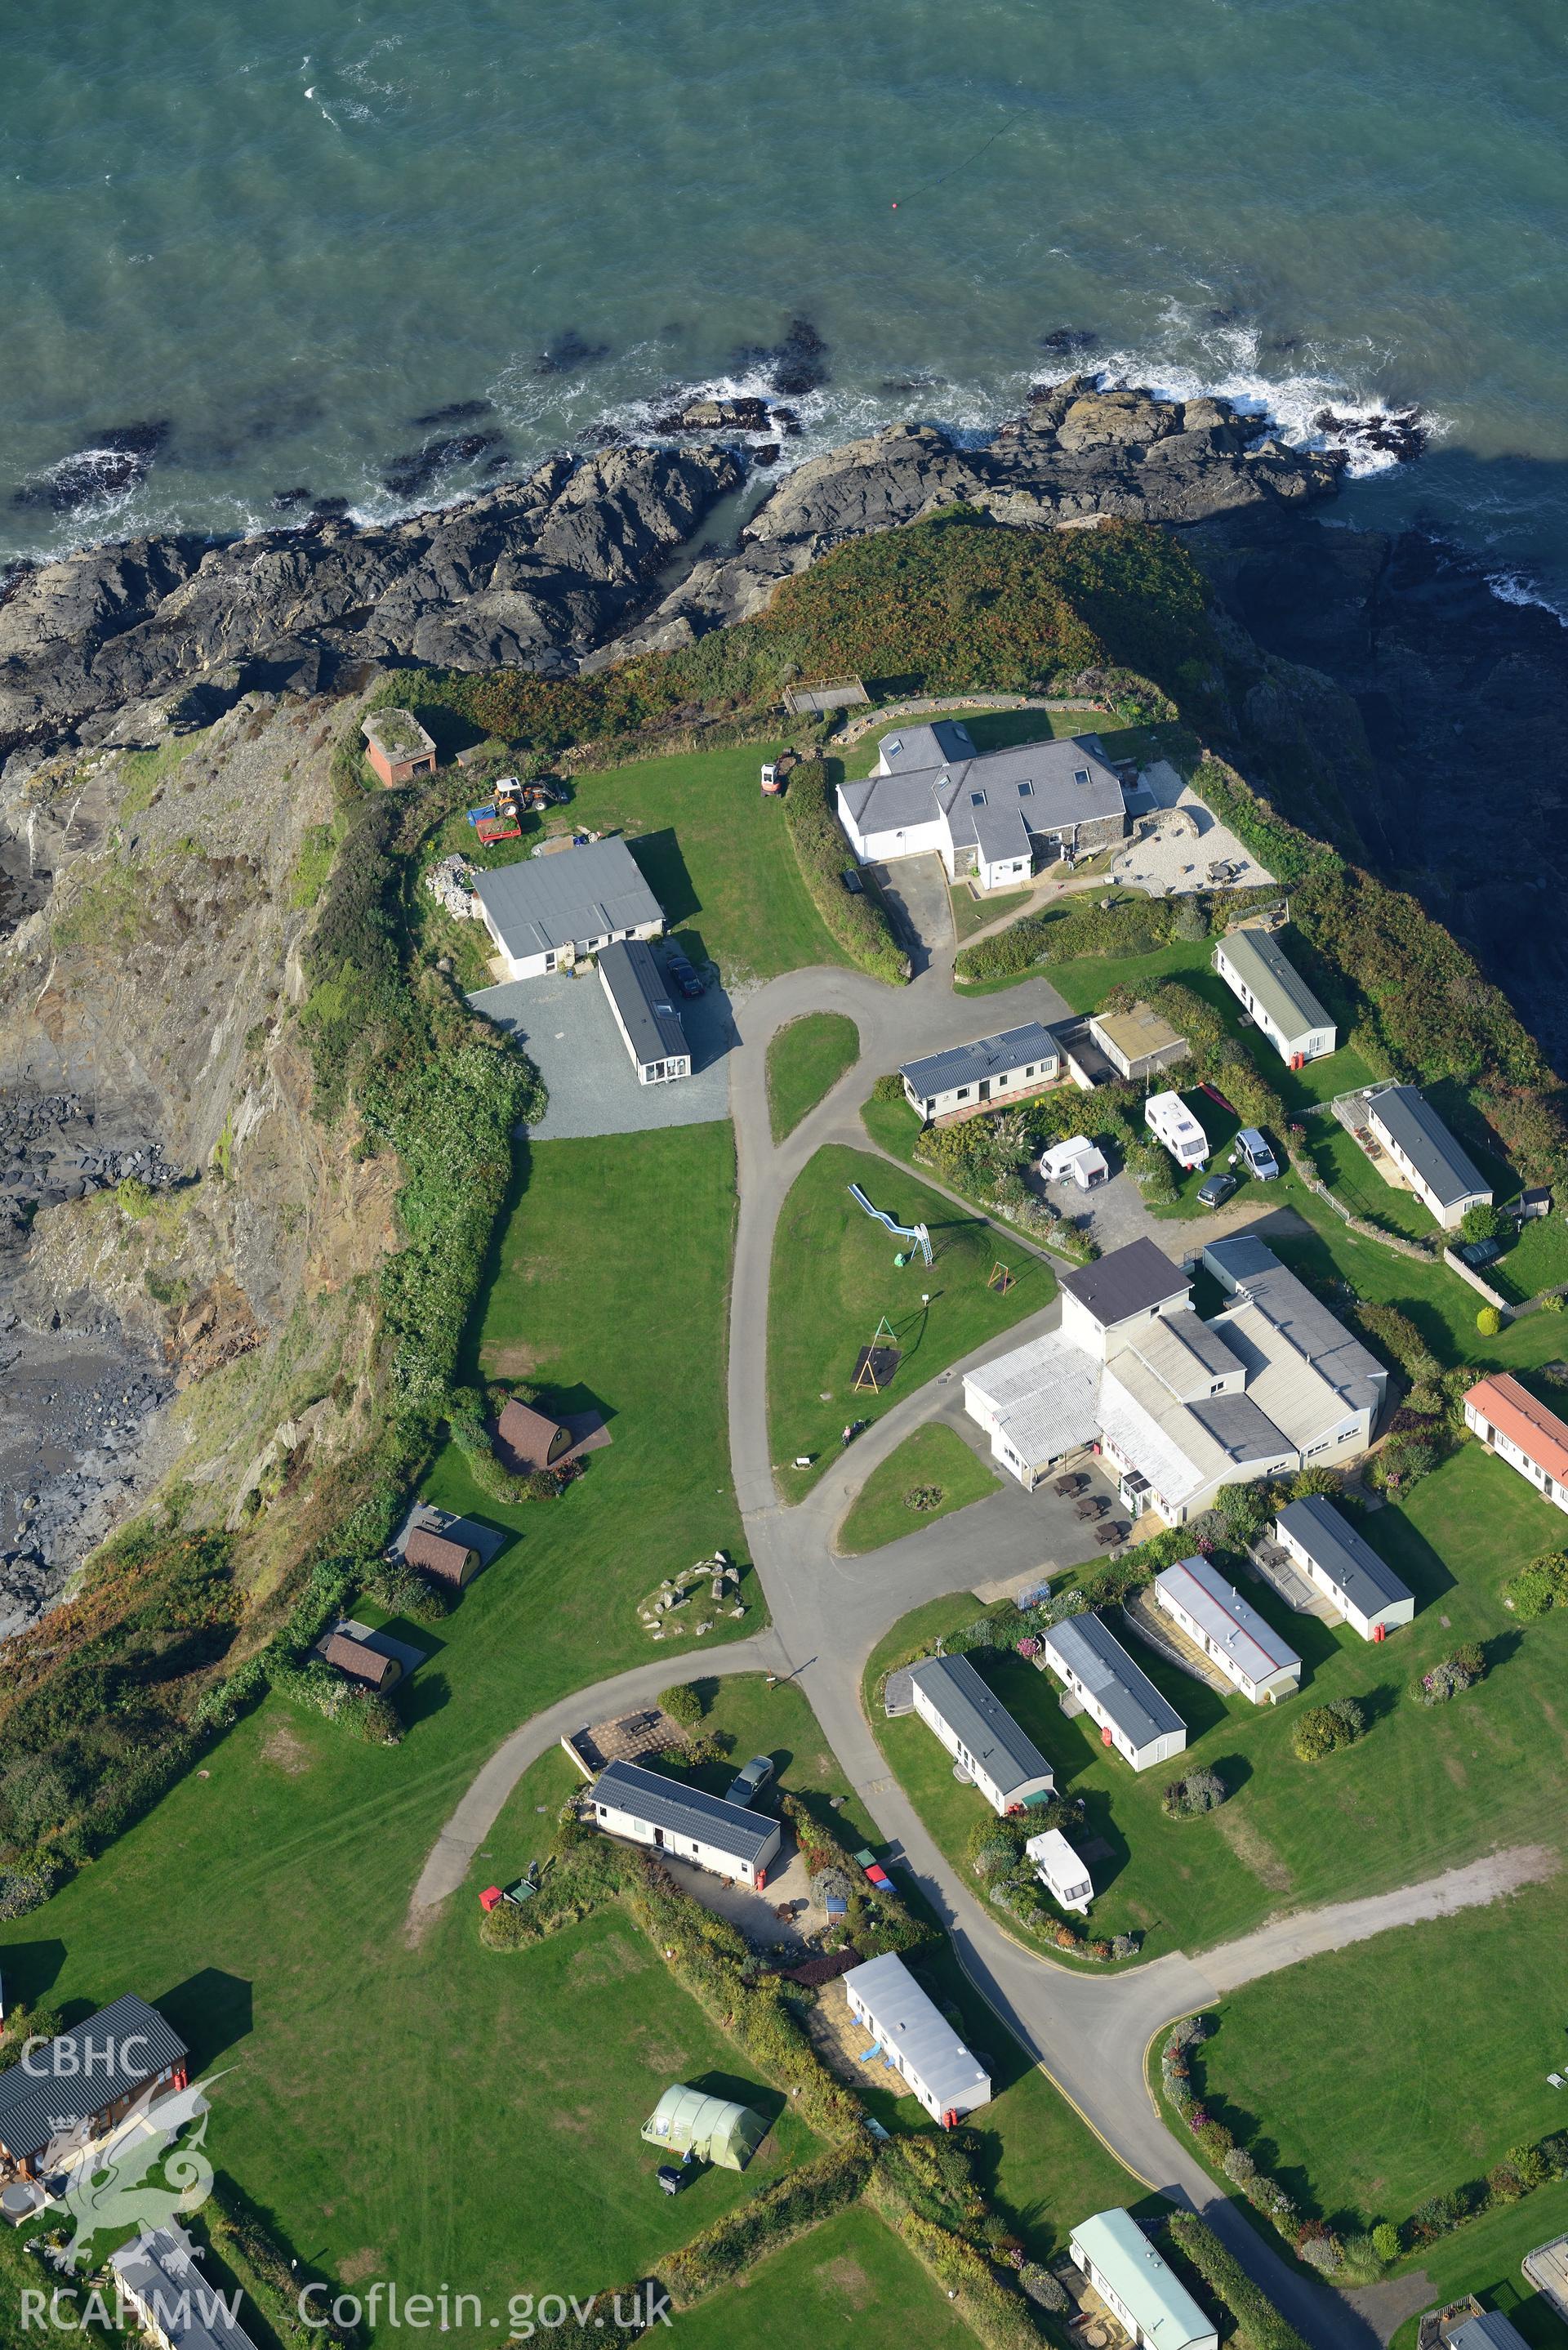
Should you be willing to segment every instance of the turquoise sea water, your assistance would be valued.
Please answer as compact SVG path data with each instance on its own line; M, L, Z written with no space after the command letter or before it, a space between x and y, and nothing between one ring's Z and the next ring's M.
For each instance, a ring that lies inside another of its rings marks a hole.
M981 429L1017 407L1029 382L1066 371L1040 338L1063 328L1096 336L1092 363L1164 385L1220 388L1264 400L1299 438L1323 408L1418 401L1435 425L1425 460L1357 483L1349 511L1449 531L1568 610L1568 16L1557 0L813 0L741 9L731 0L386 0L370 8L301 0L78 0L12 15L0 96L0 555L174 525L230 531L272 524L275 492L344 496L367 518L458 493L492 463L515 469L609 422L635 426L663 386L764 381L745 354L804 316L828 345L828 380L799 400L802 452L908 412ZM49 506L50 467L130 423L169 424L145 475L68 513ZM410 493L385 486L395 462L457 432L503 435ZM492 407L462 423L415 427L413 418L476 400Z

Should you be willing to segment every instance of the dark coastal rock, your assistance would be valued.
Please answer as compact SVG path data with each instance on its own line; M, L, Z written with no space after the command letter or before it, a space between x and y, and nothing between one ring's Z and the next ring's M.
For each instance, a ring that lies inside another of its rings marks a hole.
M275 492L270 502L273 510L278 512L289 512L311 502L312 494L308 486L297 486L294 488Z
M742 485L743 469L725 450L614 449L579 462L564 456L454 507L363 531L322 513L309 529L286 528L217 546L198 534L108 546L19 573L0 609L0 752L100 736L120 707L177 692L225 663L240 663L244 682L316 690L369 662L411 657L436 665L476 669L510 664L567 671L645 599L652 581L719 497Z
M171 428L167 421L147 421L107 429L94 435L90 445L57 462L34 481L20 485L13 494L12 504L24 509L46 509L63 515L79 511L102 497L134 488L144 479L151 463L166 442Z
M782 452L781 445L778 442L756 446L749 452L753 463L757 466L766 468L771 467L776 463Z
M556 338L546 350L539 355L533 370L535 378L547 379L598 363L609 355L609 345L591 344L573 329L567 329Z
M413 418L411 423L414 430L427 430L475 420L493 412L493 403L487 399L472 399L450 403Z
M323 518L331 518L348 515L350 502L346 496L338 494L328 494L312 500L310 509L312 515Z
M1413 408L1363 417L1341 416L1329 408L1319 411L1313 420L1316 429L1331 434L1345 446L1357 445L1394 456L1400 463L1409 463L1423 453L1430 435L1417 409Z
M1063 327L1049 330L1039 338L1038 348L1054 357L1068 358L1091 352L1099 347L1100 337L1092 330Z
M511 459L504 433L493 432L452 434L428 442L420 450L394 459L384 478L384 485L393 495L414 497L429 488L442 471L474 463L486 457L505 463Z
M770 429L770 405L761 398L745 396L730 399L696 398L677 410L654 419L650 429L659 434L672 436L687 432L757 432Z
M742 346L732 354L729 371L738 375L755 373L764 376L773 390L788 397L801 397L829 381L828 346L812 322L799 316L791 320L780 343L773 346Z

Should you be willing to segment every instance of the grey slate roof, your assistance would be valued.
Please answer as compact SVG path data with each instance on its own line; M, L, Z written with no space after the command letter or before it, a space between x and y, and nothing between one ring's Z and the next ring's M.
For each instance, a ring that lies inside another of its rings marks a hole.
M690 1048L668 984L649 945L641 941L618 941L599 951L598 964L602 981L610 993L640 1065L676 1055L690 1057Z
M955 738L968 732L946 722L934 726L911 729L884 742L881 754L891 772L839 785L839 797L861 834L912 827L946 813L955 845L985 845L991 856L1012 854L1012 821L1021 816L1026 833L1044 834L1127 813L1123 786L1095 743L1085 737L1033 743L971 756ZM1010 829L987 833L983 842L975 819L995 820L1006 816ZM984 793L983 808L973 807L971 794Z
M1054 1033L1039 1022L1030 1022L1007 1031L904 1064L899 1074L919 1097L926 1097L1004 1074L1020 1067L1045 1062L1059 1066L1060 1055Z
M1165 1569L1156 1578L1156 1592L1166 1592L1254 1682L1302 1662L1294 1650L1235 1589L1209 1558L1195 1555Z
M1490 1187L1418 1088L1407 1084L1373 1089L1366 1097L1368 1107L1445 1208L1478 1193L1490 1193Z
M1245 1234L1207 1243L1203 1262L1225 1289L1242 1301L1250 1300L1297 1353L1305 1358L1344 1400L1347 1410L1376 1412L1386 1390L1387 1372L1363 1343L1260 1240ZM1240 1334L1227 1331L1229 1341L1245 1357L1248 1350Z
M182 2064L189 2054L185 2044L156 2009L135 1994L128 1994L35 2053L29 2063L19 2062L0 2075L0 2143L17 2159L36 2156L57 2133L96 2117L126 2093L134 2091L169 2066Z
M1052 1627L1044 1637L1047 1645L1068 1665L1136 1749L1146 1746L1158 1737L1184 1731L1186 1724L1097 1616L1090 1611L1069 1618Z
M1147 1237L1141 1237L1092 1263L1060 1274L1058 1283L1103 1325L1109 1326L1189 1291L1188 1279Z
M754 1864L777 1835L777 1821L695 1788L680 1785L663 1774L618 1759L607 1764L593 1785L592 1800L606 1803L642 1822L701 1841Z
M136 2302L151 2318L160 2338L174 2345L174 2350L254 2350L248 2334L226 2311L224 2295L216 2278L207 2279L186 2231L173 2224L145 2230L110 2256L109 2264L122 2282L127 2300Z
M1382 1605L1411 1599L1409 1589L1341 1513L1322 1495L1308 1495L1288 1504L1277 1523L1293 1537L1363 1615L1373 1614Z
M1272 933L1251 927L1227 935L1220 943L1226 959L1266 1014L1287 1038L1335 1027L1333 1018L1294 969Z
M613 838L473 873L473 891L493 920L509 954L520 959L663 920L662 911L624 839Z
M1294 1451L1290 1440L1252 1399L1244 1393L1231 1393L1191 1401L1187 1407L1192 1416L1231 1461L1241 1462Z
M895 1952L888 1952L854 1969L843 1978L846 1991L852 1986L877 2023L886 2048L897 2049L940 2108L969 2096L979 2084L990 2085L983 2068Z
M1041 1778L1054 1784L1052 1767L976 1670L966 1655L929 1659L913 1668L909 1678L923 1692L945 1722L1005 1797L1014 1789Z

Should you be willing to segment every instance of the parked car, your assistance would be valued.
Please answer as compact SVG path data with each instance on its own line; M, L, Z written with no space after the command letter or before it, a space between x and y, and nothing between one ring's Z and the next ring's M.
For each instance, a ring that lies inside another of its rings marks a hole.
M1228 1172L1220 1171L1208 1178L1199 1189L1197 1196L1200 1205L1211 1210L1220 1208L1239 1189L1239 1178Z
M1278 1160L1262 1132L1255 1128L1242 1128L1236 1137L1236 1149L1248 1172L1258 1180L1266 1180L1279 1177L1281 1170Z
M844 889L851 895L863 895L865 887L863 877L857 868L851 867L843 869L840 877Z
M667 967L670 979L682 995L690 999L700 997L704 992L703 983L690 960L680 951L671 951L667 958Z
M727 1792L727 1801L748 1806L774 1776L774 1767L769 1755L759 1755L751 1759L734 1779Z
M673 2165L659 2165L657 2173L658 2184L663 2192L672 2196L680 2192L687 2184L690 2174L686 2169Z

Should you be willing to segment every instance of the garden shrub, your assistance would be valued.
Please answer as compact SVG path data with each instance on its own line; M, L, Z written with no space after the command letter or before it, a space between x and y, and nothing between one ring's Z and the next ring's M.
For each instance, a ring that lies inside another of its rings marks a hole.
M1371 2232L1372 2248L1376 2258L1386 2265L1391 2265L1400 2257L1402 2249L1400 2232L1397 2225L1386 2220L1376 2222Z
M1353 1744L1365 1734L1366 1723L1363 1709L1355 1699L1347 1697L1332 1700L1329 1704L1306 1710L1297 1720L1293 1742L1295 1754L1303 1761L1315 1761L1338 1749Z
M1019 2272L1020 2284L1030 2299L1054 2315L1064 2315L1069 2308L1069 2300L1064 2287L1050 2270L1039 2262L1026 2262Z
M1463 1241L1468 1243L1501 1239L1510 1228L1510 1221L1495 1204L1490 1201L1477 1201L1465 1211L1461 1220L1460 1230Z
M43 1904L48 1898L54 1886L50 1872L43 1868L15 1866L0 1869L0 1921L19 1918Z
M830 934L861 969L892 984L902 984L909 976L909 962L880 899L868 888L853 894L844 887L842 874L857 861L836 816L824 764L815 758L792 769L784 804L787 827L804 881Z
M694 1729L702 1718L704 1710L701 1695L694 1683L676 1684L660 1692L657 1700L659 1706L677 1725L684 1729Z
M1162 1808L1168 1816L1174 1818L1203 1814L1218 1808L1227 1800L1230 1792L1219 1773L1210 1765L1197 1767L1167 1785L1162 1795Z
M1448 1701L1452 1697L1478 1684L1485 1677L1488 1668L1484 1653L1478 1644L1465 1644L1435 1665L1417 1679L1413 1692L1420 1702L1429 1707Z
M1478 1311L1476 1316L1476 1326L1480 1335L1490 1337L1497 1336L1501 1329L1501 1315L1498 1307L1485 1303Z
M1504 1597L1517 1615L1528 1620L1540 1618L1557 1607L1568 1607L1568 1554L1560 1551L1539 1555L1504 1587Z
M454 1602L453 1595L446 1588L398 1558L378 1560L366 1575L364 1586L367 1594L390 1615L405 1617L416 1622L436 1624L450 1617Z
M1396 1366L1414 1386L1438 1379L1442 1367L1409 1316L1397 1307L1367 1300L1358 1300L1350 1315L1365 1336Z

